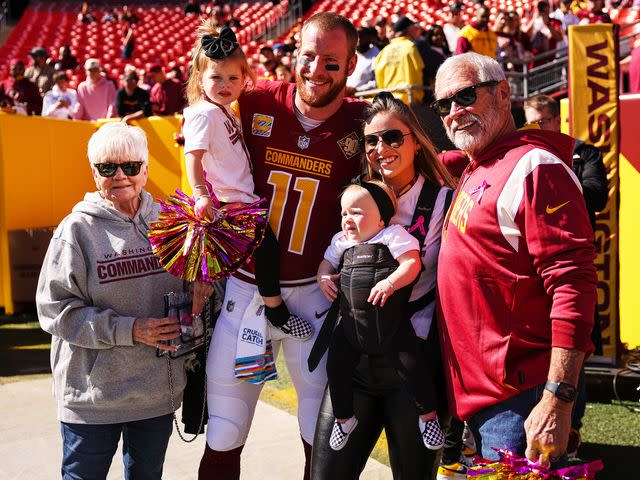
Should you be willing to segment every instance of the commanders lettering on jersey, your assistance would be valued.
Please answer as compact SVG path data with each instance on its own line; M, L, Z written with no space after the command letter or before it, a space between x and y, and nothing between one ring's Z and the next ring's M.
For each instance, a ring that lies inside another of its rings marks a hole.
M314 157L306 156L291 152L267 147L265 155L265 164L287 168L292 170L310 173L326 178L330 177L332 168L332 163L328 161Z
M465 191L461 190L457 196L452 209L449 221L457 227L461 233L465 234L468 220L468 216L475 204L475 203L471 196Z

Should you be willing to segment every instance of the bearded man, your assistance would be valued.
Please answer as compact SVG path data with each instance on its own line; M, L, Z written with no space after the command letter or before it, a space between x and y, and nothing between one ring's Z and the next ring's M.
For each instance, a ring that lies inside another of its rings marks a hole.
M499 64L491 58L471 52L449 58L437 72L434 104L454 145L467 152L470 162L461 177L456 196L444 226L438 268L440 334L451 412L457 417L468 421L485 458L498 458L492 447L510 450L529 459L558 466L564 462L577 380L583 361L593 348L590 338L596 294L593 235L579 181L571 169L573 139L560 133L535 130L516 131L510 111L510 87Z
M274 353L283 352L298 398L298 418L306 459L305 478L309 478L309 462L316 421L326 382L325 363L310 373L306 361L329 306L316 281L316 272L333 234L340 226L338 196L347 181L359 173L360 159L358 144L365 102L343 97L347 78L355 68L358 33L349 20L334 13L321 13L311 17L303 24L296 68L296 84L260 80L255 89L242 95L239 100L244 137L252 162L256 193L266 198L270 207L270 223L280 245L280 277L281 293L290 311L312 323L316 334L306 342L287 337L278 329L268 327ZM262 385L249 383L237 379L234 374L237 338L246 313L255 313L254 299L259 298L251 269L242 269L227 282L224 304L214 332L207 361L209 421L207 431L207 445L199 470L199 479L238 479L240 475L240 455L247 438Z

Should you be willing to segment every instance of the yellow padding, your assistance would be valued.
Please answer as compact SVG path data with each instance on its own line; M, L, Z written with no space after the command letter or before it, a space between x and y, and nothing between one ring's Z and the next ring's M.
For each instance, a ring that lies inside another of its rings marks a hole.
M4 306L7 313L14 312L10 287L9 256L6 233L10 230L42 228L56 226L83 197L86 192L94 191L95 187L86 153L87 144L90 137L102 123L61 120L48 118L0 114L0 306ZM152 117L135 123L147 132L150 156L149 177L146 189L156 197L163 197L179 188L184 188L188 185L184 171L181 150L175 144L174 135L180 131L181 117Z

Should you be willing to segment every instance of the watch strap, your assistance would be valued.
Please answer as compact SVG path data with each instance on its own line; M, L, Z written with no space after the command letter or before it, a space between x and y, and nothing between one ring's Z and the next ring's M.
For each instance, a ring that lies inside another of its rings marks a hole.
M573 402L576 398L577 394L577 390L573 385L563 382L557 382L547 381L544 388L549 391L555 396L559 399L565 402L569 403Z

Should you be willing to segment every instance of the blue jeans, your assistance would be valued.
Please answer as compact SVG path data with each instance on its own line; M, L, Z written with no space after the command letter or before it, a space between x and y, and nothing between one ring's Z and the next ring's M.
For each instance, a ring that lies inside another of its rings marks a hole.
M544 389L543 384L517 394L504 401L492 406L488 407L474 415L467 422L474 435L478 450L485 459L498 460L498 453L492 447L511 451L519 456L524 457L527 445L524 423L533 409L541 399ZM552 464L552 468L560 468L566 465L567 460L566 453L556 463Z
M123 459L126 480L161 480L164 460L169 439L172 432L172 414L138 421L124 423L95 425L91 424L73 424L61 422L61 432L63 441L62 480L105 480L107 475L121 435L123 439Z

